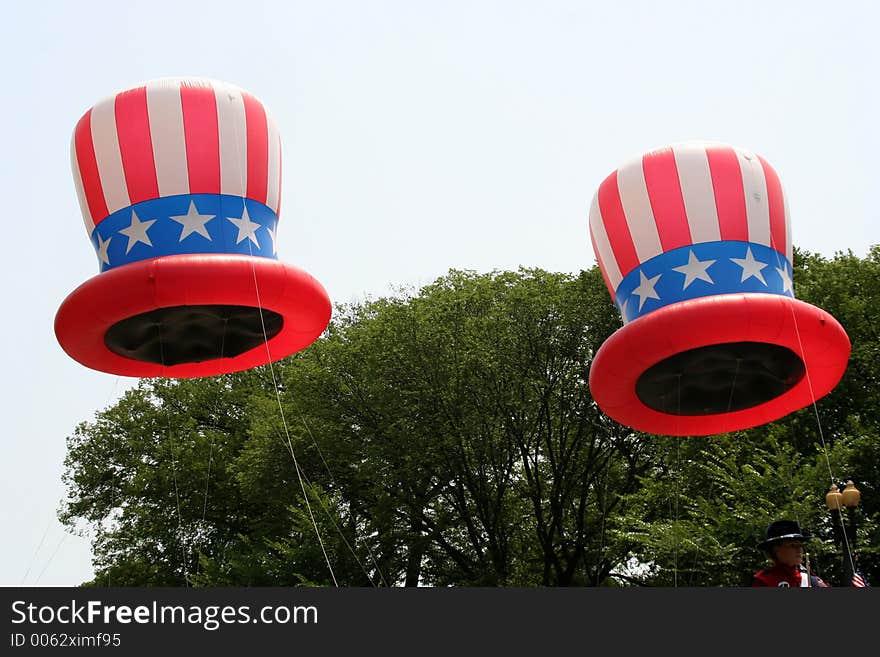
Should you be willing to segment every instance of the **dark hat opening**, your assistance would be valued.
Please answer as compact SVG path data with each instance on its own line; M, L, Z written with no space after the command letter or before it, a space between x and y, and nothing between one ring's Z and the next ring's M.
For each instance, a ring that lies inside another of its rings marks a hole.
M272 310L236 305L192 305L162 308L123 319L110 326L104 335L104 342L110 351L126 358L169 366L237 356L272 338L280 332L284 324L282 316Z
M660 412L675 415L708 415L737 411L754 407L767 402L785 393L801 381L805 373L803 359L786 347L770 343L748 342L738 342L710 345L687 350L664 359L646 370L636 381L636 395L647 407Z

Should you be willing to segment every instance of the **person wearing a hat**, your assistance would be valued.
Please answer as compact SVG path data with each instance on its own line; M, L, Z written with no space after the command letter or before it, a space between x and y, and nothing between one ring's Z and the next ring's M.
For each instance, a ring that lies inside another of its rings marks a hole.
M772 523L767 527L765 540L759 544L758 548L764 550L773 563L773 565L754 574L752 578L752 586L789 588L794 587L829 587L822 579L809 573L802 565L804 554L803 543L812 536L802 529L797 522L789 520L780 520Z

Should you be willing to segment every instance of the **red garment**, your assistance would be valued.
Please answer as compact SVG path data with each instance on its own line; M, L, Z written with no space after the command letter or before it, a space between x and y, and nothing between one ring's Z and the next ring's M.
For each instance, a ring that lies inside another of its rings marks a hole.
M811 587L826 588L830 586L816 576L809 576L803 567L794 567L778 564L771 568L762 570L754 574L752 580L752 586L765 587L779 587L783 588L798 587Z

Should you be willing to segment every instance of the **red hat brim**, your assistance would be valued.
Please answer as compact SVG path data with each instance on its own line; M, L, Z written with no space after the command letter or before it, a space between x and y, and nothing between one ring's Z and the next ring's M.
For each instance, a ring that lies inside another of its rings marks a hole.
M666 435L710 435L754 427L780 418L804 407L828 393L839 381L845 370L851 349L849 338L841 325L825 311L801 301L781 295L745 293L719 295L687 300L661 308L631 322L617 331L603 344L594 357L589 378L590 389L594 399L606 414L622 424L643 432ZM685 351L707 346L741 342L752 342L778 345L793 351L803 362L806 374L800 381L781 395L755 406L730 412L705 415L679 415L660 412L645 405L636 393L636 383L646 370L665 359Z
M130 377L151 377L190 378L228 373L267 364L301 350L313 342L328 325L331 314L331 303L323 286L309 274L293 266L269 258L235 255L193 254L168 256L132 263L98 274L81 285L64 300L55 318L55 334L65 352L83 365L96 370ZM281 330L266 342L237 356L167 366L124 357L108 349L104 339L108 329L124 319L163 308L220 304L260 308L278 313L283 319Z

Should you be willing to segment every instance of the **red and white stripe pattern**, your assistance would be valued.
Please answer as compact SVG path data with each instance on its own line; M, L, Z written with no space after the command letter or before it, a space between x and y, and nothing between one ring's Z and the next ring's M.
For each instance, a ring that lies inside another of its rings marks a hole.
M71 159L76 189L87 231L91 234L95 226L112 213L146 200L183 194L226 194L248 198L265 204L278 215L280 211L281 175L281 143L276 124L258 99L231 84L203 79L175 78L158 80L118 93L96 104L79 121L74 132L71 148Z
M740 241L761 244L775 249L792 262L792 245L788 208L780 181L775 171L763 158L749 151L721 144L705 143L686 143L653 151L620 167L602 182L592 202L589 217L591 240L603 276L613 300L619 284L630 271L659 254L697 243L723 241Z

